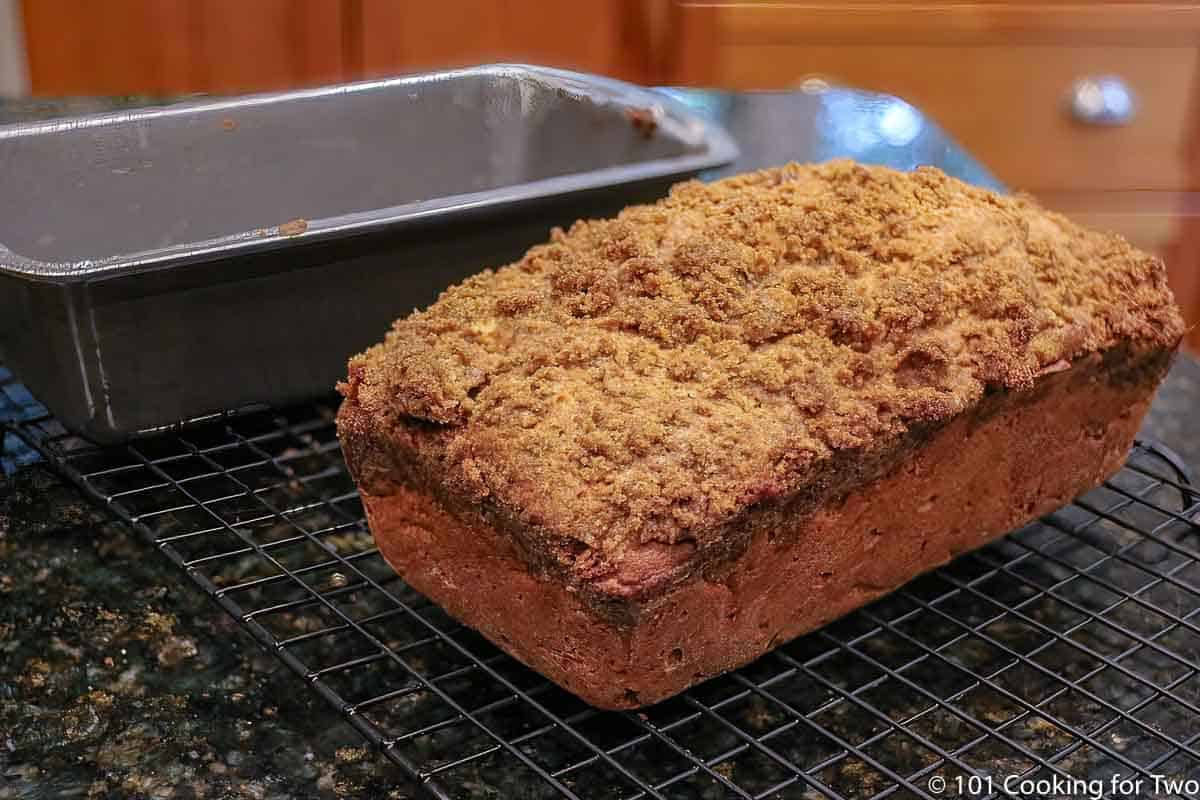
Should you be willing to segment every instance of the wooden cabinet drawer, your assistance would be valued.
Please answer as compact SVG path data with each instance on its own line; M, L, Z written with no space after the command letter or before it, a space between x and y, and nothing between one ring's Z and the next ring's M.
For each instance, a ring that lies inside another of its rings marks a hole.
M921 108L1011 186L1031 190L1178 190L1191 188L1181 153L1191 114L1192 84L1197 65L1197 47L1190 45L1146 47L1124 45L978 44L781 43L776 35L765 43L740 40L719 42L716 52L716 83L733 88L777 88L795 85L806 76L821 75L836 83L896 94ZM1071 86L1078 78L1117 75L1131 88L1138 104L1132 119L1127 125L1109 127L1075 121L1066 102Z
M1048 191L1040 194L1037 200L1047 207L1065 214L1083 225L1119 233L1139 248L1164 257L1178 238L1181 224L1197 210L1197 195L1192 193L1157 191L1106 191L1102 192Z

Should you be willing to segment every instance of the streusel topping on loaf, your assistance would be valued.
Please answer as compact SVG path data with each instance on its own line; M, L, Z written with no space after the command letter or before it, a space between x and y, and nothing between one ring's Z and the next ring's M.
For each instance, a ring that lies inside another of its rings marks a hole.
M514 264L478 275L446 291L434 306L395 323L385 342L352 359L346 394L387 426L418 420L439 429L445 464L474 491L525 522L585 544L612 558L636 543L694 541L757 501L786 496L804 487L816 465L842 449L871 450L895 441L915 425L940 423L973 406L987 390L1028 390L1039 374L1064 369L1078 356L1123 345L1173 349L1184 330L1160 262L1113 235L1086 230L1024 198L999 196L925 167L912 173L836 162L759 171L709 184L684 182L659 203L628 208L613 220L578 222Z

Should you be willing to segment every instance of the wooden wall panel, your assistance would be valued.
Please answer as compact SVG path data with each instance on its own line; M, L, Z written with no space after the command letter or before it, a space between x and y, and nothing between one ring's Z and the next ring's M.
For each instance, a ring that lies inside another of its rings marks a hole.
M334 82L344 78L340 3L328 0L202 0L193 3L198 17L198 45L193 52L198 84L208 87L208 91L235 91L251 81L258 88L281 88Z
M33 92L44 95L209 92L220 93L301 86L492 61L525 61L596 72L651 84L669 71L665 62L674 58L674 0L593 0L578 3L555 0L292 0L208 0L23 0L23 11Z
M101 4L78 0L25 0L22 7L32 92L43 95L122 94L138 93L229 92L291 87L336 81L345 77L341 3L328 0L107 0Z
M556 2L552 0L448 0L402 3L391 0L361 0L362 62L364 73L369 76L497 61L523 61L608 74L634 80L644 80L649 42L643 35L649 27L638 22L651 12L646 4L629 0L592 0L588 2Z

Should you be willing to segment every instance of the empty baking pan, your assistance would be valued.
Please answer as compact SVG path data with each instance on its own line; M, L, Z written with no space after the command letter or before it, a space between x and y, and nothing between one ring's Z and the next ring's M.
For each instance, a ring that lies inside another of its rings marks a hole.
M328 391L344 373L346 357L378 340L393 318L432 301L444 287L485 267L505 264L558 226L663 194L673 181L734 160L737 149L722 129L663 95L612 80L538 67L497 65L319 89L216 100L0 128L0 348L6 363L65 424L97 440L109 441L206 413L256 402L285 402Z

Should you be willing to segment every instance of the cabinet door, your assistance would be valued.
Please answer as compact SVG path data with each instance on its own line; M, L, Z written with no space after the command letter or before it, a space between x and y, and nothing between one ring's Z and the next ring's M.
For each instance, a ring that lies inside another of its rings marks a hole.
M645 0L589 0L585 2L563 2L559 0L439 0L435 2L396 2L392 0L361 0L353 9L360 19L350 27L361 29L360 52L351 54L351 59L360 61L363 74L370 76L498 61L534 63L599 73L635 81L649 81L654 36L662 29L658 22L666 5Z
M218 93L271 89L335 82L345 77L343 38L344 3L327 0L109 0L97 3L80 0L24 0L22 8L32 92L42 95L162 94L203 91Z

